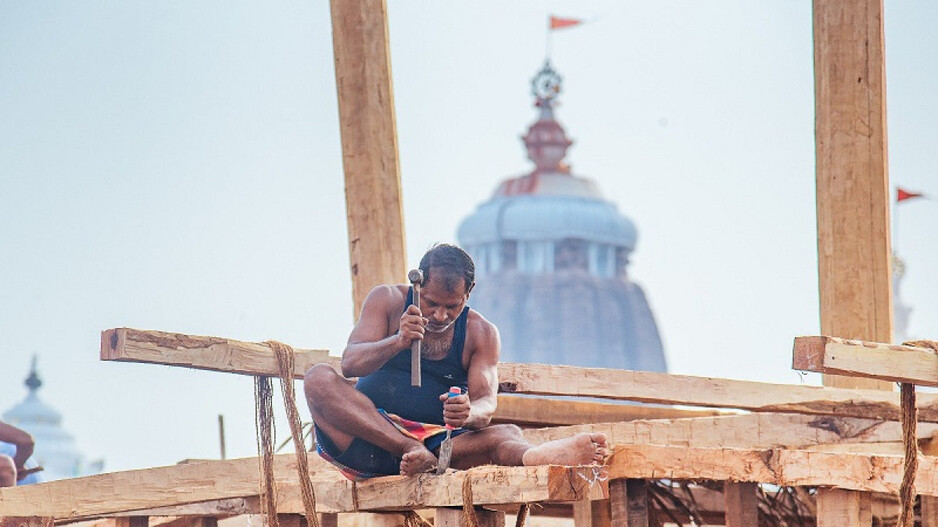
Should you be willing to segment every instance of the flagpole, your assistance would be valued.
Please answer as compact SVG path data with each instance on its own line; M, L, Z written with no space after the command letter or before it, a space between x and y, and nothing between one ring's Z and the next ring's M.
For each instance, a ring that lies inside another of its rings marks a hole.
M549 62L552 50L552 44L551 35L552 35L550 14L548 16L548 23L546 26L547 35L546 36L546 44L545 57Z
M892 240L892 250L893 254L899 255L898 246L899 218L900 211L901 207L899 206L898 193L898 187L896 187L894 194L896 197L894 208L893 222L892 229L893 233Z

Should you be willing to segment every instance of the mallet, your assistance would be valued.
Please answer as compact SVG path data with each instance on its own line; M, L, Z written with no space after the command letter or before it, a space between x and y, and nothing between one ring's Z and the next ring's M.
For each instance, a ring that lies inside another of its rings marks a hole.
M412 360L411 363L411 381L413 387L421 387L421 366L420 362L421 356L421 340L414 340L411 347ZM422 269L413 269L408 272L408 279L413 287L413 304L420 308L420 288L424 278Z

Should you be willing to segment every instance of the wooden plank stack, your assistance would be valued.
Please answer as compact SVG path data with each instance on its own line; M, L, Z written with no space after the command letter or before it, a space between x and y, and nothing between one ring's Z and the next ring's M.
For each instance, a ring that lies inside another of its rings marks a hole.
M514 512L524 503L552 504L551 514L567 512L580 525L642 525L649 517L649 480L724 482L725 502L709 508L728 525L750 525L758 510L759 484L840 489L831 495L847 503L897 491L902 472L901 431L895 419L895 393L858 389L814 388L825 396L805 397L806 387L654 374L654 382L667 397L655 396L654 401L678 404L708 404L724 411L671 415L672 409L660 409L668 417L525 429L527 439L538 444L585 430L603 431L614 448L604 467L483 467L441 475L393 476L353 484L313 453L308 456L318 511L331 521L330 514L442 509L463 506L462 485L471 479L473 505L498 509L485 516L495 523L504 511ZM18 518L52 518L57 522L107 518L211 518L260 513L257 458L195 462L173 466L106 474L0 490L0 516ZM224 339L120 328L102 332L101 360L135 361L252 375L272 375L276 367L274 354L267 346ZM608 399L647 401L649 378L641 372L579 368L559 384L557 372L569 369L555 366L506 364L499 370L515 395L502 395L505 401L524 393L531 413L521 418L534 423L551 409L578 402L529 396L535 394L555 395L596 394L609 386ZM799 368L823 370L824 354L832 351L860 362L862 375L895 377L893 362L878 355L889 346L823 337L804 337L795 340L794 362ZM288 518L303 513L294 455L275 456L278 513ZM919 468L916 491L923 496L938 496L938 458L924 457ZM306 367L323 362L338 365L325 352L296 351L296 362ZM922 422L918 429L919 437L927 442L938 428L936 423ZM902 352L919 356L933 351L905 347ZM851 366L838 363L838 374L852 373ZM640 417L649 417L656 407L644 407ZM920 373L911 373L918 381L929 381ZM615 386L635 380L638 387ZM702 392L690 393L687 386L699 387ZM744 392L753 393L753 399L745 402ZM831 409L825 416L818 408ZM938 381L938 370L930 379Z

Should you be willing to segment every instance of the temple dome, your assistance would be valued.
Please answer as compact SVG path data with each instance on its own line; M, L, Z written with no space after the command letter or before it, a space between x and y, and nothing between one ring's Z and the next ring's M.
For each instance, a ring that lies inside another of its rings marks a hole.
M45 403L41 401L35 391L30 391L24 400L14 406L9 410L3 414L3 420L12 423L29 423L39 426L59 427L62 420L61 414Z
M619 212L615 204L605 199L593 181L575 175L565 159L566 151L573 143L554 116L555 99L560 92L560 77L547 62L531 82L539 117L522 137L528 157L535 165L530 173L500 182L492 196L461 222L457 234L459 242L475 260L478 281L470 296L470 304L498 327L502 342L502 360L657 371L667 370L663 348L654 317L642 288L628 278L627 267L637 241L637 229L631 220Z
M466 246L499 242L505 240L560 240L572 238L624 248L630 252L635 246L637 235L636 228L630 220L619 213L614 204L605 201L572 195L559 195L537 196L524 195L506 198L496 198L482 205L461 223L458 232L459 241Z
M62 414L41 400L37 392L42 385L37 372L35 356L30 373L24 384L29 391L24 400L3 413L2 419L32 435L36 443L32 459L45 468L39 475L42 480L54 480L99 472L101 467L100 460L87 467L83 456L76 447L74 437L62 427Z

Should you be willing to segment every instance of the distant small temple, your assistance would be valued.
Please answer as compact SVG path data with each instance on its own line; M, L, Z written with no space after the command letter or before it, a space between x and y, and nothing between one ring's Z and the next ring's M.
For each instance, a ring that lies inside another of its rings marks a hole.
M24 383L28 390L25 399L11 408L2 415L2 420L31 434L36 442L32 459L45 469L39 473L39 480L48 481L98 473L103 470L103 461L86 464L84 457L76 448L74 437L62 428L62 415L40 399L37 392L43 384L37 372L37 359L34 355L30 372Z
M618 212L615 204L604 199L594 181L575 176L564 158L572 143L553 114L562 79L548 60L532 81L532 93L540 116L523 137L529 159L536 165L530 173L502 181L491 198L460 223L457 238L476 261L478 282L470 297L470 305L496 324L502 336L504 361L615 368L664 372L667 368L662 344L654 316L641 287L629 279L627 268L637 240L637 231L632 221Z

